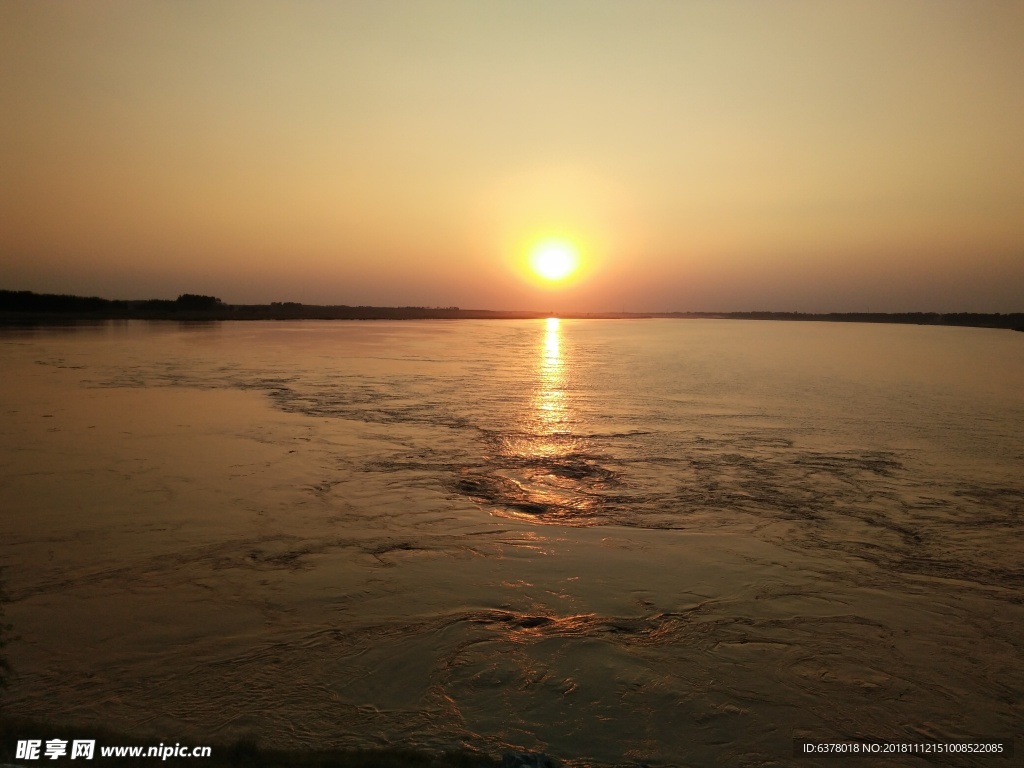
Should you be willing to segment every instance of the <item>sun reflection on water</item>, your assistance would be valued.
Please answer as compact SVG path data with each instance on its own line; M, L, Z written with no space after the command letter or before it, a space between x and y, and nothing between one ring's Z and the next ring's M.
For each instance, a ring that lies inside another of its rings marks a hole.
M542 344L539 368L539 384L535 399L535 417L538 422L536 432L538 437L545 435L568 435L570 431L566 389L567 381L567 366L562 351L562 330L559 318L552 317L546 319L546 326ZM545 453L554 452L555 446L549 441L542 441L538 447Z
M577 366L587 367L572 332L579 328L553 317L529 327L536 346L530 371L533 381L532 396L506 428L495 431L492 438L495 451L483 467L466 470L456 486L459 492L490 505L492 513L500 516L554 524L569 521L574 525L590 525L596 518L595 512L607 504L604 489L617 485L616 472L602 465L606 457L595 453L593 436L587 434L587 423L580 411L586 411L586 401L578 399L579 373Z

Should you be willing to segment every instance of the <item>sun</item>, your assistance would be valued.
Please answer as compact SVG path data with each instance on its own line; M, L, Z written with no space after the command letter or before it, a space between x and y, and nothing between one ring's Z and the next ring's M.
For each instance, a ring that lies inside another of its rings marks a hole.
M579 257L577 249L571 242L559 239L548 239L537 243L530 251L530 263L535 273L542 278L548 281L555 282L563 280L575 272L579 265Z

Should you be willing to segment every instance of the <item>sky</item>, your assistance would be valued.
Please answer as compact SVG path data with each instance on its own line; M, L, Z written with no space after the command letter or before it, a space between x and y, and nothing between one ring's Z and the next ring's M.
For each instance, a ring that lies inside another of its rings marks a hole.
M50 2L0 0L0 288L127 298L173 298L183 292L215 295L230 303L271 302L573 311L1024 311L1024 3L1013 0L754 1L462 0L279 2L205 0ZM579 269L561 282L545 281L529 269L531 248L553 238L577 253Z

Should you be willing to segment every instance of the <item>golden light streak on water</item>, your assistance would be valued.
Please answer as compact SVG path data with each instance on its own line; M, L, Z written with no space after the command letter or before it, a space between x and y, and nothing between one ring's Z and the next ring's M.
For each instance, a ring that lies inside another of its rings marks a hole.
M561 325L559 318L552 317L546 320L539 367L539 384L535 400L536 418L542 428L539 432L550 434L564 434L568 432L568 413L566 388L567 370L567 361L562 354Z

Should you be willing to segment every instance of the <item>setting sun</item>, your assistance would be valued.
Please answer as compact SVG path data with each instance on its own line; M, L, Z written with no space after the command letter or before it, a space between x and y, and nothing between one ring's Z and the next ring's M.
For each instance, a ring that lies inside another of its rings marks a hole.
M576 247L571 243L563 240L546 240L539 243L532 248L530 255L530 262L534 272L545 280L554 281L560 281L572 274L577 268L580 261Z

